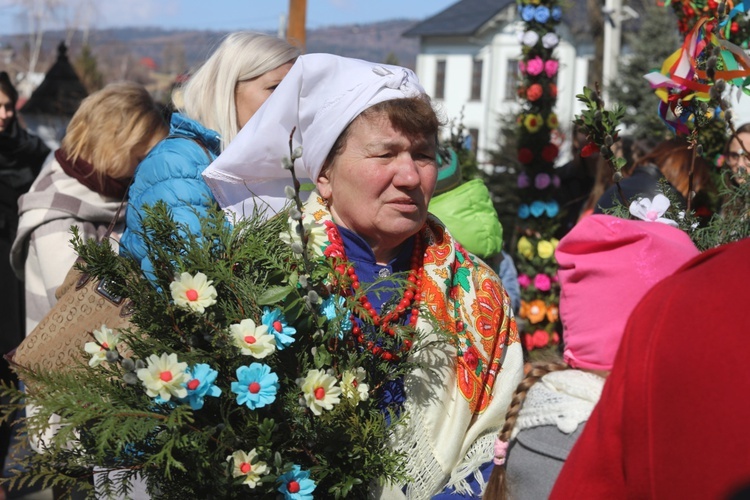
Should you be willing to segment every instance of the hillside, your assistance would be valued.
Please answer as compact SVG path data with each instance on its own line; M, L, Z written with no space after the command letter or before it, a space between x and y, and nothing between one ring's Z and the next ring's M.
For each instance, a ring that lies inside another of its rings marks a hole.
M150 79L145 73L152 72L168 75L176 75L194 67L206 59L227 32L213 31L166 30L154 27L93 30L88 33L88 41L98 66L106 81L128 78L137 80ZM369 24L332 26L309 30L307 37L307 52L325 52L383 62L389 57L403 65L413 68L418 50L418 40L411 38L405 38L400 35L417 21L403 19ZM6 60L7 69L14 73L26 71L28 57L27 52L28 37L22 35L0 36L0 42L12 56ZM45 34L38 70L45 71L55 60L57 43L68 38L63 31L50 31ZM76 32L71 38L69 53L71 61L75 61L83 45L81 32Z

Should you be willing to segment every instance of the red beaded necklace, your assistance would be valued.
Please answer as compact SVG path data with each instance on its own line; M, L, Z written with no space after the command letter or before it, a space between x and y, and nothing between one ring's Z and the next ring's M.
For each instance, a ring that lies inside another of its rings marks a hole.
M359 299L361 307L355 309L351 317L352 323L352 335L357 343L364 346L375 355L387 361L398 361L404 353L408 352L413 343L413 338L403 339L397 349L388 349L367 340L355 319L358 315L360 319L369 318L373 325L379 328L390 337L395 337L396 333L394 326L410 309L411 315L409 322L411 327L415 327L418 318L423 272L423 249L421 233L415 235L414 245L410 261L410 270L407 279L408 283L402 299L394 309L381 317L364 294ZM341 263L335 267L342 275L345 271L351 282L351 290L346 289L342 290L342 295L348 295L360 288L360 282L353 265L348 260L342 243L336 252ZM326 224L326 230L329 241L334 242L338 245L342 240L337 227L333 224Z

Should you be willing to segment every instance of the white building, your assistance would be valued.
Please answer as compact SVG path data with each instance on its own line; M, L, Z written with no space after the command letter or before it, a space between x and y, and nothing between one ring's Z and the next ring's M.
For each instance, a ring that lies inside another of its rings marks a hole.
M462 123L473 137L480 163L487 162L486 150L497 149L501 117L515 117L520 108L520 101L516 93L519 75L518 62L522 57L519 35L524 32L524 24L517 15L516 2L511 0L462 0L409 29L403 36L419 37L420 48L416 64L416 72L422 84L444 113L446 120L459 120L463 113ZM557 80L558 96L555 111L558 115L562 134L569 135L572 118L583 108L574 96L581 93L587 82L589 65L593 55L593 46L590 40L577 40L570 34L574 31L564 19L555 29L561 40L554 53L560 64ZM570 148L562 144L561 149L561 162ZM587 22L587 14L578 15L574 12L571 16Z

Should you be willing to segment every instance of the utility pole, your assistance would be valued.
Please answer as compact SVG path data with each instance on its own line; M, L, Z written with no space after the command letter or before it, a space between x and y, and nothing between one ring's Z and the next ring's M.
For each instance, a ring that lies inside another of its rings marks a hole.
M306 43L306 0L289 0L289 22L287 32L287 40L290 44L294 45L304 52Z
M609 94L609 87L617 79L618 73L618 62L620 57L621 47L622 25L622 0L606 0L604 10L604 44L602 73L603 87L603 95L605 102L609 104L608 100Z

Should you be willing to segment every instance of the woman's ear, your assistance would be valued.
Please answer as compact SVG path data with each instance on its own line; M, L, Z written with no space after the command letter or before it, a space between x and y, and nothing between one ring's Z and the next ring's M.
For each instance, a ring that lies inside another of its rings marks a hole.
M332 185L330 177L331 169L328 168L323 170L323 171L319 176L316 182L316 186L318 191L322 198L327 199L331 198L332 192Z

